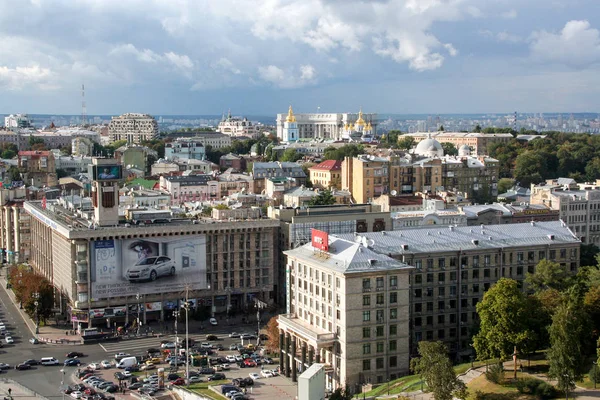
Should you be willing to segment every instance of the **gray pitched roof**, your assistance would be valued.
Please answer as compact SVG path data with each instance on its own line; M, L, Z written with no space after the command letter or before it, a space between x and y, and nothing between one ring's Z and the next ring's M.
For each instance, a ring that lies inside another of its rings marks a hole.
M370 244L369 247L376 252L384 254L404 254L427 253L480 249L489 249L518 246L522 247L558 243L579 243L580 241L562 221L543 222L480 226L450 227L444 227L440 226L432 228L410 229L399 231L352 234L339 235L341 239L354 240L357 236L366 237Z
M360 273L364 272L406 269L414 268L404 263L382 254L377 253L360 243L353 240L347 240L329 235L329 253L324 253L313 248L311 243L284 252L284 254L302 259L306 262L318 263L325 267L337 272L346 273Z

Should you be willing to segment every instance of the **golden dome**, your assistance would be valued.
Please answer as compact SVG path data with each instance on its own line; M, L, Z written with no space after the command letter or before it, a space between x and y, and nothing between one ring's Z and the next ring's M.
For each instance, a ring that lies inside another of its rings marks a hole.
M288 115L286 119L286 122L296 122L296 118L293 113L292 107L291 105L289 106Z
M354 125L355 124L351 123L348 125L348 129L352 131L353 129L354 131Z
M357 121L356 120L356 125L362 126L365 125L365 120L364 122L362 110L361 108L359 112L359 117Z

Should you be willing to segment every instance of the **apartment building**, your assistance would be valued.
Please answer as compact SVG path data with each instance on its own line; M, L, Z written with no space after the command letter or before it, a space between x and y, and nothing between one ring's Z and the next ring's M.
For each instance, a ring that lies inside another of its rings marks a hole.
M56 171L55 160L53 153L49 151L19 151L18 156L18 165L21 171L25 184L38 187L52 187L57 185L58 183Z
M567 224L578 238L585 244L591 244L600 245L600 186L599 182L593 183L577 184L573 179L567 178L561 178L554 180L549 180L538 185L532 185L530 200L531 204L544 205L559 211L559 218Z
M148 114L132 113L127 113L116 117L112 117L108 127L108 133L111 141L125 140L129 143L139 144L144 141L148 141L157 137L159 132L157 123L154 117Z
M341 170L342 162L335 160L327 160L319 164L313 166L309 168L309 178L314 187L324 189L328 189L332 188L341 189Z
M368 243L328 236L325 232L313 230L311 243L286 251L287 260L286 277L288 283L286 313L278 317L280 333L280 349L283 371L296 382L298 370L303 371L314 363L325 363L326 387L332 390L341 387L359 392L361 383L380 383L407 374L409 370L409 280L411 266L368 249Z
M473 328L477 320L476 306L488 289L501 277L515 279L525 291L525 273L533 273L537 264L544 259L560 263L561 267L574 275L579 267L579 250L581 242L563 221L552 221L502 225L450 227L436 227L404 230L400 231L338 235L342 240L367 242L370 249L376 253L389 256L416 268L411 271L410 290L410 355L416 357L418 343L422 340L440 340L447 344L452 359L466 361L472 355L471 340Z

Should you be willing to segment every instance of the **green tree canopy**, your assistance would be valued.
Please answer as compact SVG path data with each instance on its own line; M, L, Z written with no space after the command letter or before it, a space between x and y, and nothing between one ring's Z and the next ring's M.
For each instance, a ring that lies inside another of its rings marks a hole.
M543 258L536 266L533 274L527 272L525 280L529 288L530 288L537 292L546 289L555 289L560 291L569 286L569 276L570 276L565 267L561 267L559 263L553 262Z
M528 187L532 183L536 184L544 180L541 172L547 171L546 159L539 152L531 151L525 151L516 157L514 175L519 184L524 187Z
M336 160L340 161L347 157L355 157L359 155L364 153L364 147L361 145L352 144L348 144L336 149L334 146L326 148L323 156L323 160Z
M455 156L458 155L458 150L454 144L449 142L442 142L441 145L443 149L445 155Z
M399 136L398 139L397 144L398 142L398 148L404 150L410 150L415 145L415 141L413 137L411 136Z
M418 346L419 357L411 360L411 368L416 374L420 374L427 384L428 388L432 393L435 400L451 400L455 397L462 399L466 398L467 393L465 384L458 379L448 356L448 352L446 346L440 341L433 342L421 341Z
M473 132L478 133L480 133L482 130L481 126L478 124L474 127Z
M285 162L295 162L301 159L303 157L295 150L297 149L289 148L284 151L280 161Z
M498 182L498 193L501 194L505 193L514 186L515 182L515 180L510 178L501 178Z
M528 346L528 341L538 341L538 336L530 326L532 313L536 311L528 309L530 304L519 288L517 282L511 279L502 278L486 292L482 301L476 305L480 320L480 330L474 337L473 343L479 360L493 359L505 359L512 355L514 346L520 348Z
M325 191L320 191L318 195L312 198L307 204L309 206L330 205L335 204L336 200L335 198L329 190L323 190Z

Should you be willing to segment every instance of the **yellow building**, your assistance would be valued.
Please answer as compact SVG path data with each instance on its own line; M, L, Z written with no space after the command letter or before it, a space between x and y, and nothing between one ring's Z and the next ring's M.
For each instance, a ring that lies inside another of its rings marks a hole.
M328 189L332 188L341 189L341 178L342 162L334 160L327 160L319 164L309 168L310 181L316 188Z

